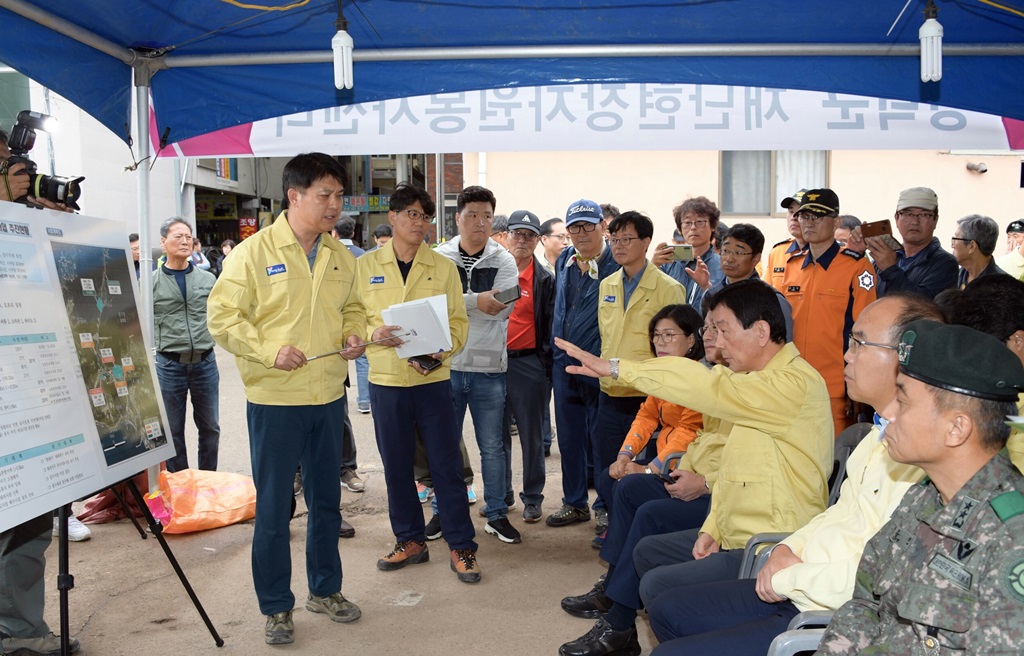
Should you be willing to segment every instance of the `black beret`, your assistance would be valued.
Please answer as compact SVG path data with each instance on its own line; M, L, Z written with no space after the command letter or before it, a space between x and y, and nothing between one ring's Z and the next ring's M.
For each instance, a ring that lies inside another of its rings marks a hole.
M1020 390L1024 389L1024 366L1005 344L995 337L964 326L943 324L927 320L919 320L907 324L898 344L898 355L901 372L932 386L959 394L995 401L1016 401Z

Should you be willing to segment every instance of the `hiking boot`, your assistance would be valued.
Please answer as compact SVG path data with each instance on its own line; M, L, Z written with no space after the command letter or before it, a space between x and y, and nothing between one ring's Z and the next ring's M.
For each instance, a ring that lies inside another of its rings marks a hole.
M311 592L308 596L305 607L308 611L326 614L333 622L346 623L352 622L360 618L361 614L359 607L344 598L340 591L324 597L314 596Z
M433 541L442 537L443 533L441 526L440 514L434 513L431 519L425 527L424 531L426 540Z
M61 652L61 638L51 632L44 636L27 638L11 637L3 637L0 641L0 654L21 654L27 656L31 654L50 656L58 656ZM74 638L69 638L69 653L76 653L80 648L80 642Z
M609 525L608 512L605 508L601 508L594 509L595 521L595 534L599 535L607 530Z
M433 489L419 482L416 483L417 493L418 497L421 504L426 503L433 495Z
M289 644L294 642L294 624L292 618L292 610L275 613L267 617L265 629L265 642L272 645L279 644Z
M586 634L576 640L562 645L559 649L559 656L639 656L641 649L637 637L635 625L621 631L615 631L603 618L598 620L594 627Z
M349 490L349 491L359 493L364 492L365 486L363 481L353 469L344 469L341 474L341 486Z
M613 601L605 595L605 580L599 580L587 594L567 597L561 600L561 606L564 611L573 616L589 619L595 619L603 616L611 609Z
M295 475L293 482L293 496L298 497L302 492L303 488L301 470L298 470Z
M479 582L481 577L479 565L474 551L467 549L451 550L450 558L451 558L450 564L452 571L456 573L458 579L463 582L470 583Z
M518 544L522 541L520 532L512 526L506 516L501 518L487 522L484 527L485 533L497 536L500 541L510 544Z
M559 511L547 517L546 522L547 526L558 527L566 526L576 522L586 522L590 520L591 516L589 507L577 508L567 504L563 504Z
M537 523L542 517L542 513L540 505L536 504L527 504L524 509L523 514L523 521L527 523Z
M407 565L423 563L429 561L429 553L425 543L413 541L405 541L396 543L393 551L378 561L377 566L380 571L391 571L403 568Z

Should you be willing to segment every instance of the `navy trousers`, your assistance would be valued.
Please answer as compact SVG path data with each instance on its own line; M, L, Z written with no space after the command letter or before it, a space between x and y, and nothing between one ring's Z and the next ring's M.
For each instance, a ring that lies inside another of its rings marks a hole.
M306 539L306 571L309 591L316 596L327 596L341 590L342 568L338 545L341 518L339 474L341 459L341 445L338 436L343 430L344 410L347 399L343 397L325 405L275 406L246 403L253 478L257 493L255 524L252 549L253 578L261 612L266 615L294 609L295 598L291 591L290 523L294 475L301 465L304 495L309 514Z
M418 433L426 453L444 536L450 548L476 550L475 531L470 517L459 446L461 432L456 424L452 389L449 379L412 387L392 387L370 383L371 404L374 411L374 427L377 444L383 461L392 529L397 541L424 541L424 521L414 479L415 438Z
M655 476L631 475L623 478L615 487L615 512L611 513L609 528L600 556L610 564L606 584L606 593L613 601L630 608L637 609L641 607L639 591L642 573L635 569L633 551L643 538L700 526L706 517L710 496L706 495L691 501L685 501L669 498L662 484Z
M657 656L688 656L692 654L716 653L740 656L763 656L776 636L787 630L788 623L799 611L791 602L765 603L757 595L755 589L756 579L739 579L677 587L658 596L648 607L649 621L661 644L654 652Z
M578 508L589 507L587 481L587 444L591 443L595 457L598 451L597 440L597 421L599 388L595 380L569 374L556 365L552 373L552 385L555 403L556 431L562 471L563 503Z
M623 442L626 437L639 410L646 398L642 396L630 397L612 397L600 391L599 395L597 423L593 468L595 484L598 495L593 507L610 509L607 498L603 493L600 478L606 475L606 470L616 459Z

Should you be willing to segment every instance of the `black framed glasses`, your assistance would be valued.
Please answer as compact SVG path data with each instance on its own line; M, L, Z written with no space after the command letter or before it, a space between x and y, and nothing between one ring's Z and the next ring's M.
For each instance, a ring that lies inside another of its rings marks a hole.
M407 208L399 212L400 213L404 212L408 217L414 221L422 221L425 223L429 224L433 223L434 219L433 217L414 209Z
M819 224L826 218L831 218L832 215L823 215L810 212L800 212L795 215L795 218L799 221L807 223Z
M608 243L612 246L616 246L620 244L628 247L633 240L641 239L638 237L614 237L608 239Z
M592 232L597 229L598 225L597 223L593 223L581 221L566 227L567 232L571 234L578 234L582 232Z

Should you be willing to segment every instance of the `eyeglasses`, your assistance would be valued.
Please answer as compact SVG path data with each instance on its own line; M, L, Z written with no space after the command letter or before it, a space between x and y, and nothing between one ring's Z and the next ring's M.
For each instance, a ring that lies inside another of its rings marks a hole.
M564 242L569 240L568 234L564 233L553 233L546 236L542 236L542 239L548 238L553 239L557 239Z
M684 221L680 223L680 228L684 230L703 227L708 225L709 221L706 219L699 219L701 220L689 221Z
M824 218L832 218L832 215L821 215L811 212L800 212L795 215L795 217L798 221L816 224L819 224Z
M975 241L972 239L956 237L954 236L955 237L951 237L951 245L955 247L955 242L959 241L967 243L968 242Z
M527 230L514 230L509 233L510 237L513 241L532 241L540 238L537 234Z
M651 333L650 338L652 342L661 341L665 343L672 343L675 339L684 334L679 332L664 331L662 332L655 331Z
M571 234L578 234L582 232L592 232L597 229L598 225L597 223L583 222L581 221L566 227L567 232Z
M619 237L617 238L609 238L608 241L613 247L618 245L629 246L631 241L641 239L638 237Z
M751 252L734 251L730 249L722 249L720 253L720 257L739 257L748 256L752 254Z
M932 212L910 212L901 210L898 213L899 218L903 219L924 220L930 220L935 218L935 214Z
M869 346L893 351L897 351L898 347L893 345L870 342L859 338L853 335L850 335L848 345L848 349L851 353L855 354L859 352L860 348Z
M714 326L706 326L698 329L698 336L703 339L708 338L712 338L717 337L719 330Z
M431 224L434 220L434 218L417 210L407 208L398 213L404 212L408 217L414 221L422 220L425 223Z

